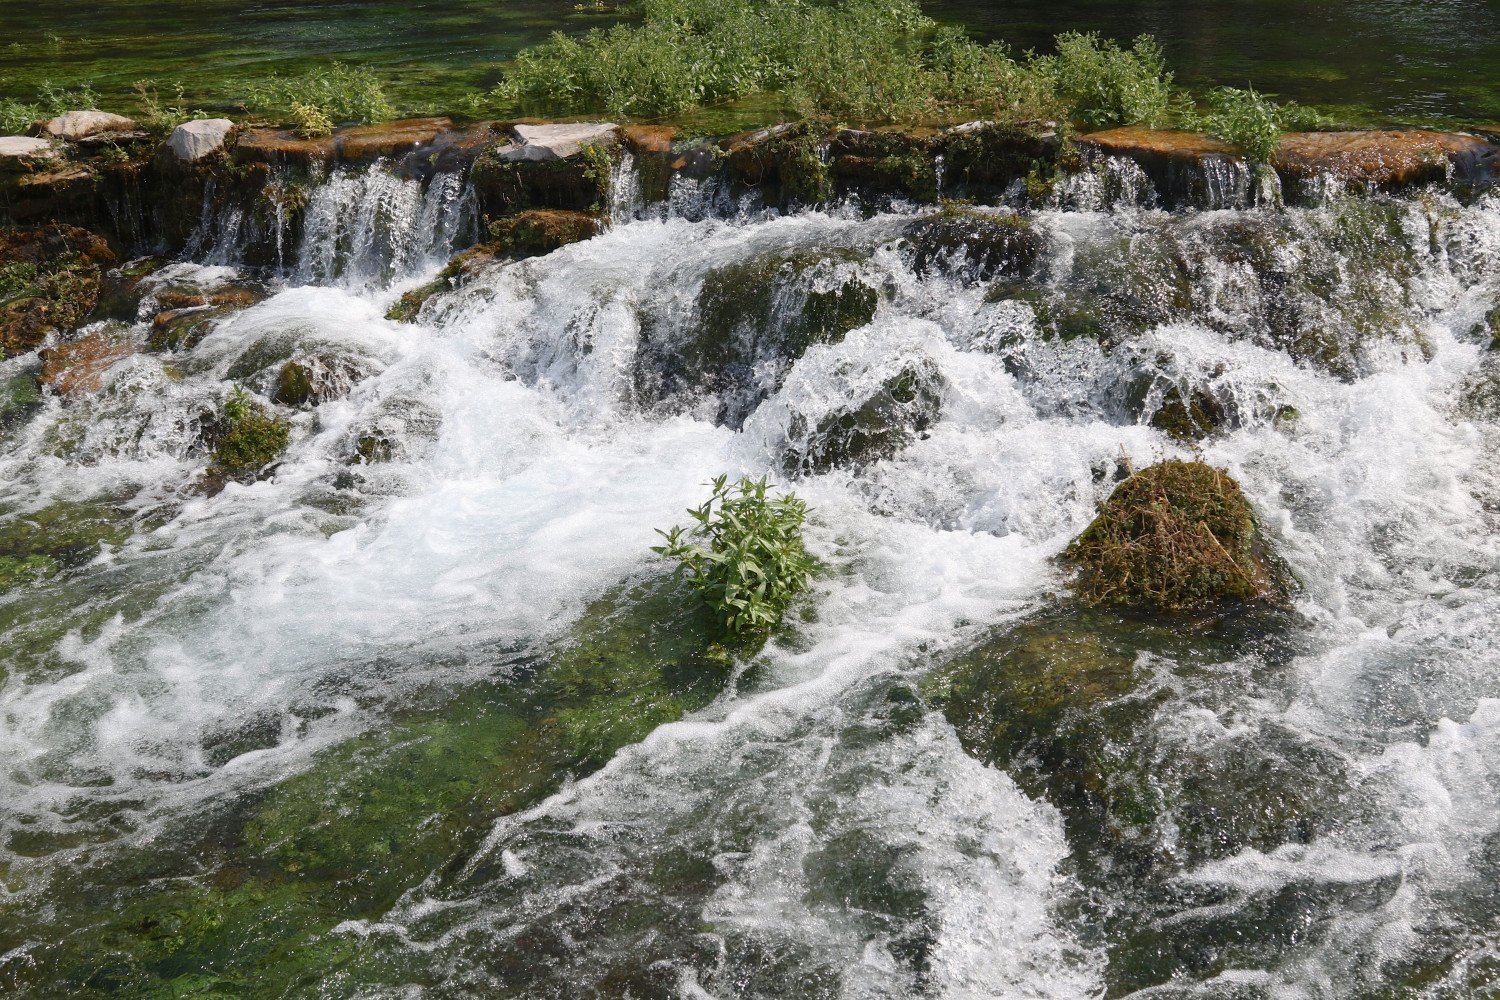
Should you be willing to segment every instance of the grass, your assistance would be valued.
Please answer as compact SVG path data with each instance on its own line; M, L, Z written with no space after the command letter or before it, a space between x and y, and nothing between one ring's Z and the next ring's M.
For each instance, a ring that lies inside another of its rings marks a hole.
M731 486L723 475L711 482L712 495L702 506L688 510L696 525L688 530L678 527L661 532L667 543L652 550L679 563L679 572L722 620L729 633L741 634L765 632L776 625L794 597L808 589L816 563L803 546L802 531L807 512L806 504L791 493L772 499L767 481L744 478Z
M11 99L0 100L0 134L9 135L28 133L36 120L49 119L68 110L98 110L99 97L87 83L71 88L44 82L39 88L36 100L32 102L24 102Z

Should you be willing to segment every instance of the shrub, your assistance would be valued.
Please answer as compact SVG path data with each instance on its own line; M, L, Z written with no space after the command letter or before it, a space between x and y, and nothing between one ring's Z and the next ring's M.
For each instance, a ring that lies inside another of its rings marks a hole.
M1203 113L1190 113L1184 116L1187 123L1200 130L1217 136L1233 146L1253 163L1266 164L1270 162L1285 131L1317 128L1325 121L1316 111L1292 103L1280 104L1259 94L1252 87L1244 90L1222 86L1206 94L1207 111Z
M351 66L335 61L327 66L290 78L275 76L248 84L246 107L249 111L275 116L304 128L320 128L326 123L330 132L334 124L372 123L390 119L396 115L376 74L368 68Z
M1056 54L1034 60L1035 70L1050 80L1058 95L1072 108L1072 118L1082 126L1094 129L1133 124L1152 126L1165 122L1172 110L1172 74L1166 71L1164 55L1158 43L1151 36L1141 35L1128 50L1111 40L1102 39L1096 34L1064 33L1056 37Z
M190 108L186 102L183 84L179 82L171 84L173 95L169 103L162 97L155 80L143 79L135 82L132 86L137 106L136 122L145 130L156 133L170 132L176 125L190 119L206 117L206 112Z
M213 471L226 476L248 476L257 473L283 452L289 444L290 429L285 421L269 414L259 402L253 399L240 387L236 387L224 405L221 435L214 453Z
M688 511L696 523L689 531L679 527L661 532L667 543L651 550L679 563L678 570L721 618L728 630L737 634L771 629L780 619L792 599L809 587L816 562L805 550L801 533L807 512L806 503L789 493L772 500L765 477L757 481L744 478L731 486L723 475L711 482L712 495L702 506Z
M1230 602L1285 600L1290 577L1261 542L1251 507L1235 481L1224 472L1202 463L1170 460L1133 474L1116 488L1095 519L1066 549L1062 558L1076 568L1075 593L1087 604L1114 604L1174 610L1202 608Z

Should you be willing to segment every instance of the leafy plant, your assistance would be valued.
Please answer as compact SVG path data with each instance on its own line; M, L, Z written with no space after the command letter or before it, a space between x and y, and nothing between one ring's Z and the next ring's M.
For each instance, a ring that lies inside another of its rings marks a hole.
M395 110L387 98L379 78L372 70L335 61L326 66L292 77L273 76L248 84L246 108L252 112L275 116L294 123L299 127L320 127L326 121L330 130L334 124L370 123L387 120L395 116Z
M69 110L97 110L98 96L87 83L71 89L45 81L39 88L37 100L29 103L11 99L0 100L0 134L23 134L29 131L37 120L50 118Z
M808 510L806 503L790 493L772 499L766 479L743 478L733 485L722 475L711 482L712 496L701 506L688 511L696 524L690 529L679 527L659 532L667 542L651 550L679 563L678 571L721 617L730 632L742 633L768 630L780 620L791 600L809 587L816 562L804 548L802 530Z
M283 452L289 444L290 430L285 421L268 413L263 405L249 396L242 387L236 387L223 406L223 429L214 453L214 471L228 476L247 476L258 472Z
M297 132L304 138L319 138L331 135L334 128L334 121L318 106L294 101L290 109L290 115Z
M1056 37L1056 55L1038 58L1034 63L1036 70L1050 80L1058 95L1072 108L1072 118L1084 127L1097 129L1130 124L1153 126L1165 121L1172 110L1173 76L1167 69L1161 46L1149 35L1140 35L1128 49L1092 33L1066 33Z
M1206 94L1207 112L1184 115L1187 124L1223 139L1256 164L1268 164L1274 155L1283 132L1315 128L1325 124L1324 119L1314 110L1290 102L1281 104L1258 93L1252 88L1242 89L1221 86Z
M164 100L155 81L150 79L135 81L132 87L138 109L136 119L140 126L150 132L166 133L182 122L194 118L206 117L206 113L200 110L190 109L186 100L183 85L179 82L172 84L173 96L169 99Z

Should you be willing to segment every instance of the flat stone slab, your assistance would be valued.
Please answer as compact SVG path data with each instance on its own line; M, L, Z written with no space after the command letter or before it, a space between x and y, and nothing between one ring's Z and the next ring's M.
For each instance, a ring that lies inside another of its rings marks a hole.
M0 159L28 159L49 157L54 154L51 143L44 139L20 136L2 136L0 140Z
M1376 130L1364 131L1293 133L1283 137L1272 163L1282 175L1302 179L1328 174L1342 181L1381 186L1396 186L1445 179L1450 165L1461 175L1470 176L1496 162L1500 147L1481 138L1470 134L1411 130Z
M1220 140L1200 133L1178 130L1164 130L1136 127L1123 127L1078 136L1078 144L1107 154L1135 158L1146 157L1182 161L1195 161L1210 157L1233 157L1235 153L1232 147Z
M509 144L498 152L499 159L510 161L551 161L567 159L581 152L583 148L590 145L611 144L618 139L617 127L610 123L568 123L545 125L517 125L512 128L519 142Z
M228 137L235 127L232 121L220 118L216 119L198 119L176 126L166 144L181 162L196 162L225 148Z
M136 130L136 122L130 118L106 112L87 110L77 110L66 112L48 121L44 127L51 136L74 141L106 133L128 133Z

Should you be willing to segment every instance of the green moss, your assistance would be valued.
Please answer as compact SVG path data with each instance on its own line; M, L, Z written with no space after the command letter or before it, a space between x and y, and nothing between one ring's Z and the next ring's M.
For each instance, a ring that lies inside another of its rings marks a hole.
M0 438L9 429L21 423L39 406L41 399L41 387L36 375L31 372L21 372L10 377L0 384Z
M729 151L726 160L727 177L739 190L758 190L767 204L785 208L826 202L833 194L833 178L824 153L825 135L812 124L798 124L779 128Z
M66 568L83 564L98 555L101 545L121 545L132 531L129 515L108 504L93 502L58 502L36 511L11 515L0 524L0 591L53 575Z
M782 460L788 474L822 473L836 467L857 467L890 458L939 419L943 386L942 376L931 363L925 361L907 366L884 382L877 391L859 405L829 413L811 427L803 415L794 415L789 431L791 443Z
M313 397L313 385L312 372L306 365L293 361L287 361L282 367L278 376L274 398L279 403L290 406L303 406Z
M554 210L528 210L514 216L494 221L489 226L489 234L494 243L488 248L494 255L521 258L544 255L564 246L590 238L599 232L599 218L589 213Z
M1084 602L1178 610L1249 601L1286 601L1290 587L1289 576L1260 538L1251 507L1228 474L1199 462L1168 460L1134 474L1117 487L1094 521L1067 547L1062 559L1076 570L1075 591Z
M933 270L960 275L970 280L987 281L1001 275L1018 277L1034 270L1043 248L1042 238L1025 217L1011 213L991 213L948 202L941 213L910 223L903 238L910 249L914 269L921 275Z
M1215 397L1200 389L1191 389L1185 396L1180 386L1174 385L1167 390L1160 406L1150 415L1149 424L1180 441L1196 441L1214 432L1224 423L1226 416L1223 406Z
M615 150L597 145L588 147L583 154L559 160L506 160L499 155L500 147L489 148L477 158L470 172L482 215L490 221L534 209L556 209L587 213L600 213L609 203L609 187Z
M268 413L262 404L254 400L238 387L224 405L218 439L214 449L213 472L232 478L254 476L275 460L289 445L290 429L285 421Z

